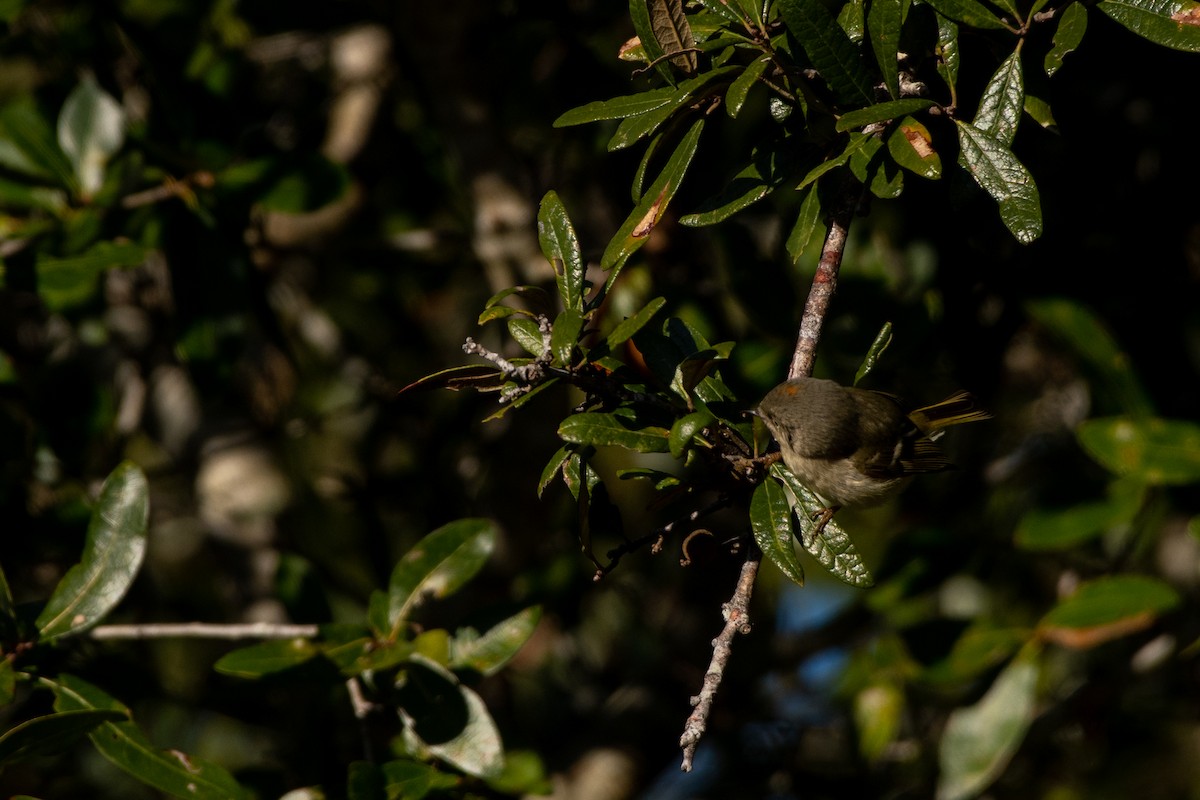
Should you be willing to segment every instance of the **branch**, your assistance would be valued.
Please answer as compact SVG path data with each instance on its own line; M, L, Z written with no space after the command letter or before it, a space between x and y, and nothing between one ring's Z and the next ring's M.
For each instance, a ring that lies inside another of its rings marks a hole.
M98 626L90 631L89 636L97 640L136 640L172 638L222 639L229 640L262 639L315 638L319 633L318 625L265 623L220 624L193 622L179 623L115 624Z
M863 188L854 179L849 179L835 200L835 207L831 210L828 230L803 314L796 346L787 378L812 375L816 349L831 300L836 288L838 274L850 224L861 200ZM687 720L680 742L683 752L682 771L691 771L695 751L703 735L716 693L732 651L732 642L737 633L748 633L751 628L749 605L763 552L751 542L734 592L729 602L723 606L724 626L713 642L713 653L700 694L693 698L694 710Z

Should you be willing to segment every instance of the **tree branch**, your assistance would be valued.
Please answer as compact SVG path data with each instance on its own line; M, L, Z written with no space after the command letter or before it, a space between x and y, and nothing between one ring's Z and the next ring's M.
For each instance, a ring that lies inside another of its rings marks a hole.
M850 224L861 200L863 187L852 178L847 180L830 213L829 226L802 317L797 342L788 373L788 379L811 375L815 360L816 349L832 297L836 289L838 275ZM738 633L748 633L751 628L749 606L762 555L756 543L750 543L735 590L729 602L723 606L724 626L713 642L713 655L705 675L700 694L693 698L694 710L687 720L679 743L683 751L682 771L691 771L695 751L705 731L711 708L732 651L732 641Z
M98 626L89 632L90 638L98 640L137 640L171 638L222 639L229 640L262 639L314 638L319 634L318 625L265 623L220 624L193 622L179 623L115 624Z

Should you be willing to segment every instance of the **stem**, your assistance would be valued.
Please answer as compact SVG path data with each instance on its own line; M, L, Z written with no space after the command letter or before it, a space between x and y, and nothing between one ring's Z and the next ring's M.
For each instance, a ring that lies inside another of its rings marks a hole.
M135 640L171 638L223 639L228 640L261 639L315 638L319 633L318 625L265 623L221 624L189 622L185 623L154 623L98 626L90 631L90 637L97 640Z

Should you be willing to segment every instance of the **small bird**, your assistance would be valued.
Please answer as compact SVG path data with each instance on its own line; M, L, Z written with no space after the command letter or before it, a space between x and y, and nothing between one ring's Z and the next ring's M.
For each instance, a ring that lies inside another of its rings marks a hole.
M876 506L901 491L915 474L943 471L953 466L934 442L948 426L991 418L990 414L976 407L973 397L963 390L936 404L906 412L894 396L880 392L839 385L835 381L802 377L789 380L773 388L760 403L756 411L780 446L782 460L798 479L816 493L826 505L819 517L818 532L843 505Z

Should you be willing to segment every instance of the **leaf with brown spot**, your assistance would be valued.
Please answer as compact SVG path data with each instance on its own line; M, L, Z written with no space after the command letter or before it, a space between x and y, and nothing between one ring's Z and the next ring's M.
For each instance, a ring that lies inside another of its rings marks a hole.
M635 226L630 235L635 238L643 238L649 235L657 223L662 209L663 203L667 196L670 188L670 182L663 187L663 188L656 199L636 226Z

